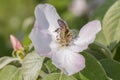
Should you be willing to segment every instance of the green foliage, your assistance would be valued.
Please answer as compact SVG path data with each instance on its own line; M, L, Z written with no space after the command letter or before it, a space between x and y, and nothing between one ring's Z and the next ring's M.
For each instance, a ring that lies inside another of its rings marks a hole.
M44 63L44 64L48 72L49 73L50 73L54 72L59 71L52 63L51 65L52 61L50 60L49 60Z
M115 48L114 53L114 59L120 62L120 44L119 42L118 47Z
M85 57L86 61L86 66L84 70L80 72L84 75L84 76L90 80L107 80L107 77L105 72L100 63L100 62L97 61L93 56L88 53L84 53L82 55Z
M108 76L113 80L120 80L120 63L116 61L107 59L103 60L101 62Z
M0 71L0 80L22 80L22 76L20 75L19 74L19 69L14 66L10 65L9 65L5 67Z
M117 44L120 40L120 36L119 33L120 29L119 24L120 26L120 19L119 21L120 16L119 11L120 11L119 7L120 9L120 1L118 1L120 0L116 1L114 5L112 5L112 6L107 12L103 20L103 31L106 41L107 45L110 45L110 48L113 49Z
M21 69L18 69L15 74L15 78L14 76L11 80L23 80L23 75L22 77Z
M56 73L52 73L54 74L50 74L48 75L44 78L41 80L78 80L73 77L71 75L70 77L62 74Z
M103 20L102 21L102 28L103 26L102 30L97 37L97 39L96 40L107 46L109 46L109 47L111 50L114 49L114 48L118 43L120 41L119 30L120 32L119 22L120 24L119 20L120 16L119 13L120 9L119 11L120 3L120 1L119 0L115 2L108 10L104 16ZM106 6L110 7L108 5L104 5L104 7L108 7ZM111 0L111 5L114 1L116 0L112 1ZM104 8L102 8L98 11L102 11L100 10ZM98 17L101 17L102 20L103 15L102 17L100 16Z
M108 10L112 5L112 3L113 5L116 0L107 0L104 4L97 9L96 10L93 14L91 18L93 19L97 19L101 20L101 24L102 22L102 21L105 15ZM97 41L103 44L107 45L107 43L104 35L103 30L99 33L98 34L96 40ZM103 25L102 23L102 27L105 27ZM101 37L102 37L102 38L101 39Z
M93 44L89 45L89 49L85 50L95 56L96 58L100 60L101 59L107 58L112 59L113 57L113 56L110 50L108 49L110 48L108 48L104 45L95 41Z
M90 80L87 78L79 72L79 78L77 79L84 80Z
M4 57L0 58L0 69L1 69L7 65L8 64L14 61L18 61L20 59L9 57Z
M43 63L44 57L42 57L37 54L34 53L36 52L31 52L33 53L29 53L24 59L22 65L22 73L24 77L22 78L25 80L36 80L39 74L39 72L41 69Z
M39 73L41 69L44 58L45 57L40 57L40 56L33 52L31 53L30 53L26 56L22 62L21 61L20 59L17 59L6 57L1 58L0 62L0 64L1 62L0 67L3 68L0 72L0 80L24 80L22 79L27 80L36 80L38 77ZM14 60L19 60L21 62L21 66L15 67L15 65L11 66L13 65L6 65L13 61L16 61Z

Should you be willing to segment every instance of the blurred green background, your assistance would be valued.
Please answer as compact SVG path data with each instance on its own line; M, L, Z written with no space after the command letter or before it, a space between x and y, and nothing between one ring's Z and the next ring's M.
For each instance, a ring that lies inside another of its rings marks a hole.
M12 45L11 45L9 37L11 33L12 34L14 35L24 44L22 45L27 46L30 42L29 38L28 36L34 23L34 9L37 4L42 3L49 3L55 6L57 10L61 17L67 21L71 28L73 26L79 29L81 25L82 26L85 22L86 24L87 19L88 18L84 16L82 17L74 17L71 13L68 8L71 2L71 0L63 0L65 1L57 0L0 0L0 57L3 56L9 56L7 55L11 56L11 53L13 49L12 50Z
M0 0L0 57L5 56L11 56L12 49L12 45L11 45L9 37L11 33L12 34L18 38L22 43L25 46L29 45L30 41L29 38L29 34L34 24L34 9L37 4L42 3L48 3L54 5L57 10L62 19L66 20L70 28L78 30L85 24L90 20L98 18L97 19L103 20L102 19L105 13L109 7L109 6L113 4L114 0L109 0L112 2L108 3L110 1L108 0L88 0L88 2L91 6L92 4L92 14L88 15L88 13L85 14L81 16L77 16L77 17L70 12L69 8L72 2L72 0ZM103 11L101 12L97 11L100 9ZM106 6L101 7L102 4Z
M0 0L0 56L2 56L11 55L12 49L12 48L9 37L11 33L12 34L14 35L21 41L25 40L24 39L24 38L30 30L31 26L32 28L34 18L33 15L35 5L39 2L38 1L32 0Z

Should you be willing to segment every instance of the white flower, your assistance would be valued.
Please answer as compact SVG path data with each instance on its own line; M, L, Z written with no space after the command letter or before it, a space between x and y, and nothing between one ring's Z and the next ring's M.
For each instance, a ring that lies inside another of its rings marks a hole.
M69 29L64 21L60 18L55 9L52 5L48 4L39 4L35 9L35 15L36 19L34 27L30 35L30 39L31 39L36 51L39 55L46 56L52 59L52 63L57 67L61 69L65 73L69 75L71 75L80 71L84 69L85 65L85 61L84 57L80 54L79 53L86 49L87 49L88 45L94 41L95 39L96 34L101 30L101 25L99 21L97 20L92 21L85 25L80 31L77 37L78 38L73 39L73 35L71 31Z

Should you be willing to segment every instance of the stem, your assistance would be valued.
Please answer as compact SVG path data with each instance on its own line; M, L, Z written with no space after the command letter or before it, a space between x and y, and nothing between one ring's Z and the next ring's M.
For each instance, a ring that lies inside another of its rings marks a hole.
M44 64L47 69L48 72L51 73L51 71L47 65L48 64Z
M111 51L105 46L95 41L94 44L102 48L107 52L103 54L105 55L105 56L111 59L113 58Z
M113 50L113 56L112 57L114 58L116 54L117 48Z
M16 55L15 57L15 51L14 52L13 50L12 55L15 59Z
M62 80L63 72L62 70L60 74L59 80Z
M119 43L110 51L114 51L114 49L118 48L120 45L120 41Z
M114 58L116 54L116 52L118 48L119 46L120 48L120 42L111 50L113 54L112 58L113 57Z

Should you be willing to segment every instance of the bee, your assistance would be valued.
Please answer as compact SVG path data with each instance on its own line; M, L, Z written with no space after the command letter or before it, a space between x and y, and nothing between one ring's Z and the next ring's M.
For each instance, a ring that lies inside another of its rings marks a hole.
M62 46L68 46L70 41L71 41L72 37L72 35L67 24L63 21L63 20L59 19L57 21L60 27L54 31L58 33L58 35L56 37L59 42L60 42Z

